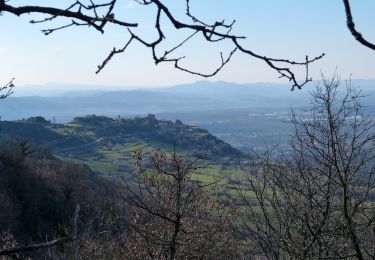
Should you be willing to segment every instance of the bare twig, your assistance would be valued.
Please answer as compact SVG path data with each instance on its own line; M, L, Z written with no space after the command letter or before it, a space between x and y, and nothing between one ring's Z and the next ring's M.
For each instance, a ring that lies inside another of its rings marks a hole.
M13 82L14 82L15 78L11 79L8 83L7 82L4 86L0 87L0 93L3 92L5 93L0 94L0 99L3 99L7 97L12 94L13 94L13 89L15 86Z

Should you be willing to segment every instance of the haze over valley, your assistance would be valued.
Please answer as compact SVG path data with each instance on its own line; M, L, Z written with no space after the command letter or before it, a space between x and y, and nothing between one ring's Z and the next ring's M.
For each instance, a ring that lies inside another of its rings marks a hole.
M249 147L263 150L267 145L274 144L284 145L288 143L292 128L288 122L292 108L297 112L309 106L310 102L309 92L314 88L315 83L311 83L302 90L290 91L288 84L262 83L239 84L224 82L199 81L195 83L162 88L156 88L125 90L108 86L73 86L57 84L49 84L42 86L32 86L15 88L15 95L8 98L0 103L0 111L8 111L2 115L2 120L16 120L38 116L42 116L48 120L59 123L67 123L77 116L94 115L101 115L115 118L119 116L126 118L155 114L158 119L179 120L186 124L199 126L243 151L249 151ZM364 112L375 115L375 96L371 94L374 90L375 80L353 80L352 84L359 87L369 95L364 101ZM35 90L41 96L30 95Z

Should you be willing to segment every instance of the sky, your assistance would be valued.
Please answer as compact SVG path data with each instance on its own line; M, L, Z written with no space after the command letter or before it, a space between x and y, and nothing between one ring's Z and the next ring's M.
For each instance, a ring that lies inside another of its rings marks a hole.
M202 78L175 70L172 64L162 64L155 67L150 50L138 44L132 45L127 52L116 56L100 74L94 74L97 67L113 47L122 47L129 37L126 31L118 26L108 26L103 35L92 28L84 27L74 27L58 31L48 36L43 35L40 30L63 24L64 20L59 20L55 23L31 24L27 21L43 17L39 15L27 15L20 17L5 13L0 18L0 83L5 83L14 76L16 85L41 85L53 82L68 84L90 85L137 86L165 86L202 80ZM305 55L316 56L326 52L326 57L310 66L310 71L313 78L320 79L320 72L330 76L336 69L343 77L350 77L364 79L375 79L375 52L357 43L347 30L343 4L340 0L190 0L192 12L198 17L207 22L226 19L226 21L237 20L232 33L248 37L241 43L247 48L261 55L299 60L304 60ZM280 82L285 83L285 79L278 79L278 74L272 70L263 62L243 54L237 53L226 67L216 76L209 79L241 83L262 82ZM204 72L211 72L219 62L221 50L225 54L231 50L231 44L210 44L196 36L185 49L179 51L179 55L187 56L184 63L190 68ZM141 27L135 31L149 39L156 36L152 24L155 14L155 9L141 6L131 0L119 0L115 13L116 18L132 22L139 22ZM352 1L352 10L357 28L369 41L375 42L375 1L370 0ZM167 45L171 46L188 33L176 31L163 19L162 23L166 29ZM185 0L163 0L175 15L184 20ZM47 5L53 3L58 6L68 5L71 1L54 1L10 0L8 4ZM304 73L297 69L298 75L304 78Z

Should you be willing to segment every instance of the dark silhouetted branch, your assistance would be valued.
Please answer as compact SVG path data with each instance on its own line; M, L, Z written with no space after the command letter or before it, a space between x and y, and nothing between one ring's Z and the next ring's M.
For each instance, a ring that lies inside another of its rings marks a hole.
M3 99L7 97L12 94L13 94L13 88L15 87L14 83L13 83L15 79L14 78L6 84L4 86L0 87L0 99ZM2 95L1 92L4 92Z
M76 1L65 9L41 6L22 6L16 7L9 4L10 1L0 3L0 12L8 12L19 16L24 14L37 13L46 14L50 16L37 20L29 21L32 23L38 23L51 22L60 17L71 18L67 24L52 28L42 30L43 33L47 35L59 30L74 26L86 26L93 27L100 32L104 34L104 27L108 24L115 24L126 28L130 36L123 48L113 48L109 54L98 67L96 73L99 73L109 62L115 55L125 52L127 48L133 41L137 41L147 48L151 49L153 59L156 65L165 62L172 63L176 69L192 74L204 77L212 77L222 70L230 61L235 52L246 54L255 59L262 60L270 67L278 73L280 77L288 79L292 84L292 91L295 87L300 88L313 79L309 75L309 64L321 59L324 55L324 53L311 59L307 58L301 61L269 57L265 55L258 54L243 46L240 42L245 36L231 34L235 21L227 23L223 20L210 23L205 22L192 14L190 6L190 0L185 0L186 6L186 15L193 23L187 23L177 19L168 7L160 0L136 0L140 5L156 7L155 20L154 27L158 36L153 40L148 41L134 33L131 28L139 27L137 23L126 22L115 18L115 5L117 0L109 1L105 3L97 3L93 0L89 0L90 4L86 5L80 1ZM220 61L213 70L212 72L206 73L185 67L181 64L181 60L186 58L186 55L175 57L170 57L175 50L185 45L197 34L200 34L207 43L227 42L232 44L232 50L226 55L220 52ZM161 24L161 18L170 23L177 30L182 30L186 31L188 36L181 42L168 49L160 52L159 48L166 39L164 32L164 28ZM305 74L300 81L295 74L294 68L301 66L306 68Z
M78 221L79 217L80 207L81 206L77 205L75 211L75 212L71 220L71 234L67 234L70 233L66 230L65 229L66 236L53 240L41 243L15 247L2 249L0 251L0 256L10 256L19 253L23 253L23 252L36 250L61 245L65 243L73 241L77 239L77 233L78 233L77 229Z
M73 239L69 237L64 237L62 238L61 238L43 243L30 245L17 247L13 248L6 249L0 250L0 256L6 255L10 255L23 252L35 250L50 247L55 246L71 241L73 241Z
M358 32L355 27L355 23L354 23L349 0L343 0L345 8L346 15L347 21L347 26L349 30L356 40L363 45L373 50L375 50L375 44L374 44L370 42L365 39L364 38L361 33Z

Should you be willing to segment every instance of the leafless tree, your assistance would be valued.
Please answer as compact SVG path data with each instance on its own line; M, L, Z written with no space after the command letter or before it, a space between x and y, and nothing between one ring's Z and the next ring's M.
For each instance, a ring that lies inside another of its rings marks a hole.
M288 257L301 259L312 258L342 259L347 258L367 259L375 257L375 235L373 231L375 214L374 188L375 182L375 147L374 120L362 114L360 100L363 95L361 91L347 83L346 92L339 89L339 79L335 77L329 80L325 78L312 94L312 108L300 116L293 113L291 119L295 129L291 144L291 154L275 158L270 152L258 157L257 162L246 170L246 181L250 190L239 192L245 206L243 228L244 233L261 253L272 259Z
M210 23L206 22L202 19L195 16L191 11L190 4L190 0L181 0L186 6L185 18L179 19L168 7L163 0L134 0L139 4L145 6L155 7L155 20L154 25L157 36L154 40L148 41L135 33L134 29L138 27L138 23L125 21L117 19L121 14L116 6L118 0L111 0L107 2L90 0L84 1L70 1L71 4L64 8L54 7L57 5L41 6L18 6L15 0L10 0L6 1L0 1L0 12L13 14L19 16L26 14L38 13L47 15L43 18L38 20L31 20L30 23L38 23L53 22L59 18L65 18L69 21L64 25L42 30L43 33L47 35L59 30L74 26L90 26L102 34L108 25L116 25L124 28L129 37L125 44L119 48L115 47L98 67L97 73L99 73L116 54L123 53L131 43L137 42L150 49L155 64L166 63L172 63L176 69L201 76L206 77L210 77L216 75L230 60L235 53L239 52L252 58L263 61L268 66L277 72L280 77L288 79L292 84L292 91L295 87L300 88L312 79L309 75L309 65L313 62L322 58L324 53L313 58L306 57L300 61L289 60L291 59L269 57L263 54L256 53L242 45L241 40L246 38L244 36L232 34L232 30L235 24L235 20L229 23L224 20ZM205 73L191 69L181 64L186 56L173 56L176 50L189 43L191 39L200 34L204 41L209 43L226 42L230 43L232 47L226 55L222 53L219 54L220 61L216 68L211 72ZM179 43L168 49L162 49L162 45L167 39L165 32L165 24L160 21L165 18L176 30L180 30L186 32L186 38ZM297 80L294 70L297 67L305 67L305 74L302 80ZM188 23L184 22L187 18L190 22Z
M234 239L234 234L231 228L231 222L235 209L229 205L225 205L214 200L208 195L207 188L213 189L214 183L202 183L193 179L193 175L201 166L198 160L187 160L173 152L169 155L161 152L152 153L150 160L145 162L143 154L139 151L136 155L138 176L136 176L137 185L132 185L125 182L125 199L132 210L132 216L129 224L135 233L128 240L128 257L134 259L217 259L231 259L240 257L239 242Z

